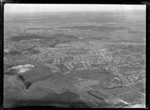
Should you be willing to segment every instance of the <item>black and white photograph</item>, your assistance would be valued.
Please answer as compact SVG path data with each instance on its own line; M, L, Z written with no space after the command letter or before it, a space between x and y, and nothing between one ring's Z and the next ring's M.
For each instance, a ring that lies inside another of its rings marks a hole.
M146 108L146 5L126 4L26 4L16 4L6 3L4 6L4 36L3 40L4 44L3 67L3 92L4 108L29 107L43 107L66 108Z

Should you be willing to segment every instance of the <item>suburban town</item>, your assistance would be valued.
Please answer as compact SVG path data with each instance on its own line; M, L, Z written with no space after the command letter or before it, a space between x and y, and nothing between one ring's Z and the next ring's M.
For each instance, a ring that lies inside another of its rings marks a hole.
M32 48L32 51L30 49L30 53L28 49L24 50L24 55L31 59L32 59L41 64L51 69L53 75L54 74L61 74L67 76L75 77L81 82L74 85L81 90L85 90L89 91L89 94L95 94L95 93L91 91L102 91L108 94L112 97L116 97L120 96L129 92L129 90L132 91L138 92L140 95L145 96L145 94L143 90L139 90L143 88L135 87L133 87L139 84L145 83L145 70L141 64L139 61L144 60L142 59L143 58L134 60L135 59L133 55L132 54L128 54L121 57L121 55L115 58L114 54L112 50L111 51L103 45L99 46L97 46L95 42L95 44L88 42L88 44L83 42L77 41L79 42L74 42L66 44L59 44L54 47L56 48L46 47L44 46ZM13 67L9 70L16 69L20 69L18 73L23 74L27 74L23 72L30 71L37 66L29 64L28 64L24 65L20 65L15 67ZM129 68L133 67L142 68L144 69L136 70L131 69L131 71L125 71L124 73L122 68ZM79 77L77 76L87 75L91 75L95 76L93 75L97 75L97 79L96 76L93 81L89 76L89 78ZM129 105L131 102L126 101L122 99L117 99L121 101L121 103L124 103ZM116 89L117 94L111 92L110 93L111 89ZM130 57L130 55L132 59L130 61L126 62L126 58ZM34 50L38 51L39 52L32 53ZM9 53L9 50L5 50L6 53ZM103 99L108 100L108 96ZM118 88L122 88L122 90L117 90ZM120 91L124 90L124 92L123 93ZM107 77L111 77L108 80ZM19 49L22 51L22 48ZM121 50L120 48L120 52L121 54ZM138 99L141 100L141 98ZM100 86L95 86L98 85Z
M23 6L25 11L31 8L29 5L24 4L17 5L16 3L10 11L10 12L4 15L4 49L3 53L4 92L4 108L39 106L43 108L44 106L49 107L84 108L146 108L146 36L146 29L144 5L141 6L143 10L134 10L133 6L126 6L122 5L117 10L111 11L120 5L108 6L109 8L103 8L107 6L95 5L80 5L79 7L75 5L67 5L71 6L68 10L75 8L83 10L85 8L86 10L82 12L75 11L66 12L62 12L63 9L57 12L49 12L57 7L63 6L62 4L58 6L53 5L34 5L39 8L31 11L42 10L41 6L44 9L48 6L52 10L45 10L47 12L36 12L18 13ZM97 6L97 10L93 11L86 11L90 9L95 9ZM18 9L16 13L11 14L14 9ZM108 10L110 11L102 11L104 9ZM98 11L98 9L103 9Z

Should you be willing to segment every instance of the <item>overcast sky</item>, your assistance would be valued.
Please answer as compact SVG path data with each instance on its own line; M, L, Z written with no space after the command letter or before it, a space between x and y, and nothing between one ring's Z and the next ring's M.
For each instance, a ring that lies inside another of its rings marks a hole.
M119 11L123 10L124 11L141 10L145 10L146 6L144 5L104 5L98 4L100 5L96 4L5 4L4 7L4 12L7 13L18 13L35 12L58 12L62 11L65 12L82 11Z

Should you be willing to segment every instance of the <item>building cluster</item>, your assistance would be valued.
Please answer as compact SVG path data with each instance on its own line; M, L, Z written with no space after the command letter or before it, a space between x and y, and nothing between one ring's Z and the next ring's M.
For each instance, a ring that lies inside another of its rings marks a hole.
M69 44L65 44L61 44L55 48L39 48L40 51L42 51L38 54L37 54L30 56L32 59L36 59L42 62L50 63L51 65L62 64L62 63L67 66L68 69L71 70L76 66L74 65L81 65L79 66L78 66L77 70L84 70L91 69L95 69L94 67L92 68L92 64L100 64L104 63L109 62L113 59L111 55L111 53L104 49L99 49L99 50L95 48L96 49L90 49L87 51L86 49L85 53L84 50L80 50L79 47L82 48L80 47L84 48L84 46L85 46L87 50L88 45L87 47L84 43L79 44L81 43L77 42L78 43L71 43L69 47ZM69 51L70 54L65 54ZM74 51L76 51L77 54L74 53ZM60 46L61 48L58 47ZM66 46L67 48L64 47ZM78 49L76 50L74 49ZM69 49L70 48L72 49Z
M120 78L116 77L112 78L110 81L104 82L103 87L106 89L112 89L120 87L124 87L125 85Z
M126 78L120 71L118 67L121 67L121 65L128 66L131 61L127 61L127 59L125 59L131 56L127 56L121 57L123 56L114 57L112 52L107 50L106 48L101 48L92 46L89 44L88 46L86 43L80 42L71 42L73 43L60 44L55 47L57 48L44 48L40 47L39 50L42 51L38 54L32 55L31 58L36 59L42 62L45 62L46 65L50 65L63 64L67 67L69 71L73 70L75 67L77 71L86 70L100 69L101 64L109 63L109 65L104 68L116 75L122 75L120 76L130 81L134 75L127 76L131 78ZM88 48L88 51L82 52L81 53L79 49L82 48L84 49L85 46L87 50ZM67 53L68 51L73 54L69 54ZM74 54L75 52L79 54ZM93 65L97 65L98 66L93 66ZM137 79L136 77L133 79ZM114 87L114 84L113 86L110 87ZM117 86L119 86L118 84Z
M125 75L121 75L120 71L119 69L122 67L126 67L132 65L140 65L140 62L144 61L142 60L143 56L137 55L140 58L136 59L133 54L122 55L123 46L120 50L119 48L121 47L113 47L115 46L110 47L114 51L112 51L107 48L103 48L103 46L99 46L102 44L96 44L88 42L83 42L79 41L62 44L57 44L54 48L39 46L39 40L32 40L27 42L20 42L16 44L10 45L9 48L13 48L18 50L17 47L19 47L19 49L26 49L31 46L35 46L34 50L35 49L39 51L39 53L30 55L29 53L29 57L33 59L34 59L51 68L55 71L56 71L60 70L54 65L58 65L63 64L67 69L68 67L68 71L73 71L71 70L76 69L76 71L89 70L101 69L101 64L109 63L109 65L105 66L105 69L110 72L116 75L120 75L124 77L124 78L128 80L128 82L132 83L139 78L135 76L141 76L136 74ZM113 85L112 87L116 86L116 84L107 84L109 85ZM114 55L116 51L116 53L118 54ZM6 52L8 51L6 50L5 50ZM34 45L37 44L36 46Z

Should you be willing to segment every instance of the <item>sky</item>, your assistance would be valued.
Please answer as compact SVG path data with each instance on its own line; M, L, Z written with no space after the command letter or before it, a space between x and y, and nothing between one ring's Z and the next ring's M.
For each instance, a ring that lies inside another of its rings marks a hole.
M144 5L113 5L91 4L5 4L4 7L4 13L26 13L31 12L29 13L36 12L69 12L80 11L80 12L84 11L88 12L93 11L95 12L100 11L126 11L141 10L145 10L146 8L146 6Z

